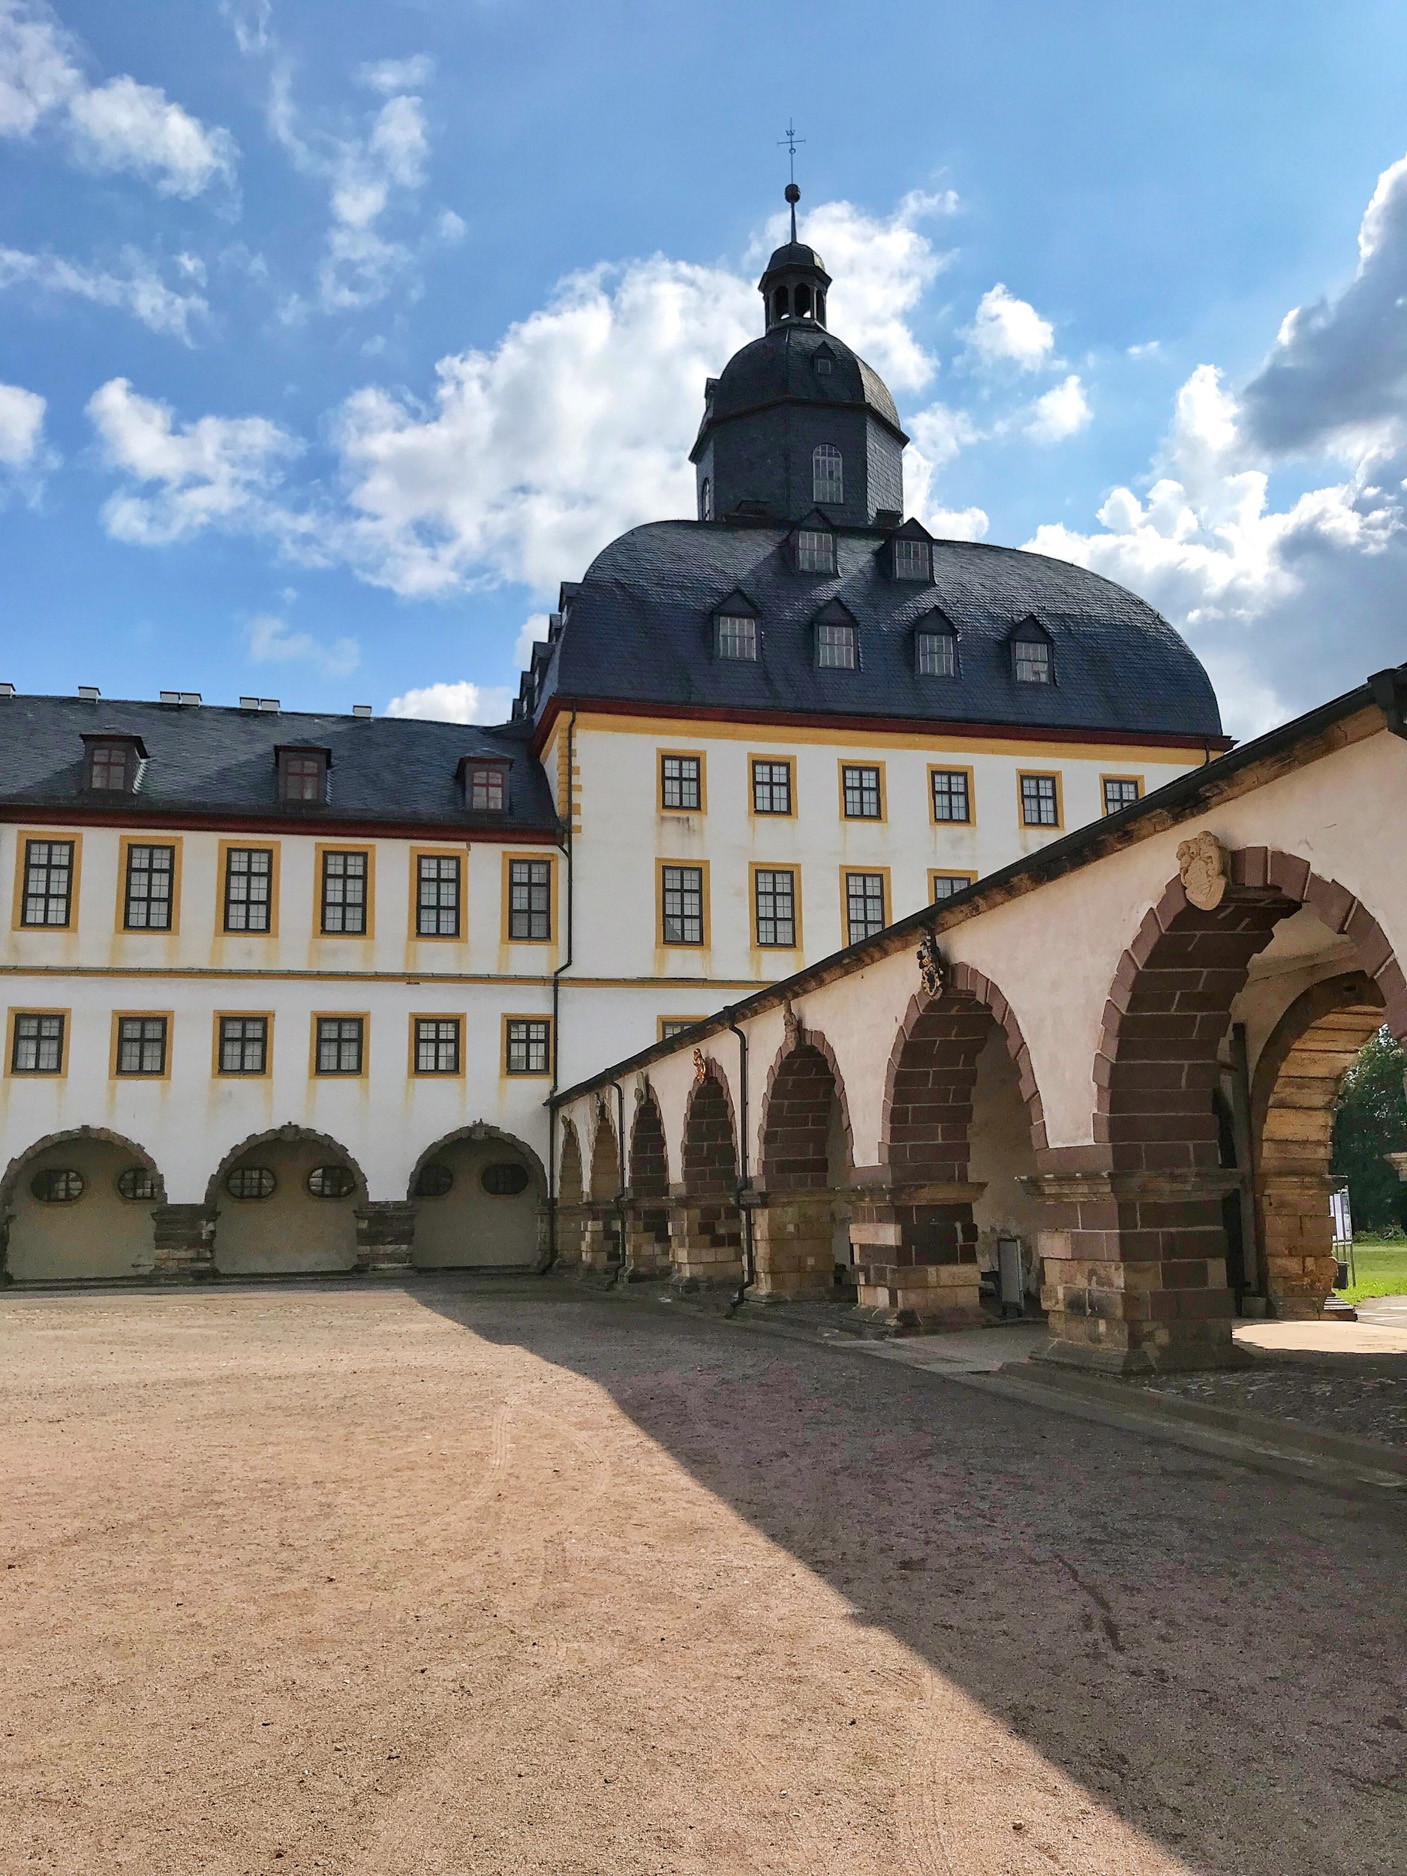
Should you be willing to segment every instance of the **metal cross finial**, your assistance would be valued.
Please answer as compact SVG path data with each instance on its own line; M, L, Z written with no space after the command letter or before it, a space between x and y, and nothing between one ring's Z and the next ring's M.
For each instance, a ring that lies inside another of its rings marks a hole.
M788 148L789 158L790 179L785 192L785 198L790 206L791 227L790 236L793 245L797 242L796 206L801 193L795 182L795 156L798 145L805 142L806 138L797 138L793 121L789 118L787 132L783 139L778 140L778 144Z

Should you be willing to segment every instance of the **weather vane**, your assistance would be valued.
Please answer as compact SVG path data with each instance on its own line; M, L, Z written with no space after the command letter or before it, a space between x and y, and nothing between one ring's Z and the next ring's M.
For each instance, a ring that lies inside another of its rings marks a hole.
M787 147L789 154L789 180L785 193L785 199L790 204L791 218L791 240L794 245L797 240L796 205L800 197L800 190L795 181L795 156L798 146L807 140L796 136L794 124L789 115L787 131L783 139L778 140L779 147Z

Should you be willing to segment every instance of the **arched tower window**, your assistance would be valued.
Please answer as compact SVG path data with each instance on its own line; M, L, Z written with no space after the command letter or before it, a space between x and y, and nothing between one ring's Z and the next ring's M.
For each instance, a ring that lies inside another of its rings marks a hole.
M813 480L813 500L818 503L843 504L843 461L841 451L833 444L821 444L814 449L812 458Z
M816 294L815 317L818 323L824 326L826 322L826 296L824 291L818 289Z
M705 477L701 484L699 498L699 516L702 521L708 522L713 519L713 504L712 487L710 478Z
M810 288L803 284L797 286L794 292L794 309L797 317L810 317L812 308L812 297Z
M788 316L789 310L789 295L786 287L779 287L774 294L773 305L773 314L774 320L780 320Z

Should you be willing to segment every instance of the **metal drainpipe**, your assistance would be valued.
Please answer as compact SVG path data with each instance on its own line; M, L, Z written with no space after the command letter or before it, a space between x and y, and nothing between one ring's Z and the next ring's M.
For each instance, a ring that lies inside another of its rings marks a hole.
M573 833L575 798L574 769L574 735L578 713L573 709L567 728L567 809L564 838L558 845L564 856L566 879L565 907L566 957L552 974L552 1080L548 1099L550 1124L549 1147L549 1254L540 1274L546 1274L555 1266L558 1256L557 1146L557 1112L553 1102L559 1088L560 1010L560 978L574 963L574 862Z
M723 1012L728 1020L729 1029L738 1038L740 1087L739 1096L739 1176L737 1196L742 1229L743 1267L742 1281L728 1308L730 1317L743 1304L746 1292L755 1280L755 1258L751 1207L743 1205L742 1196L750 1181L749 1166L748 1042L745 1033L735 1022L735 1010L731 1006Z
M628 1284L631 1268L626 1221L626 1201L627 1185L623 1090L618 1080L609 1084L614 1088L617 1099L618 1159L618 1189L615 1200L617 1214L621 1262L616 1281L622 1285Z

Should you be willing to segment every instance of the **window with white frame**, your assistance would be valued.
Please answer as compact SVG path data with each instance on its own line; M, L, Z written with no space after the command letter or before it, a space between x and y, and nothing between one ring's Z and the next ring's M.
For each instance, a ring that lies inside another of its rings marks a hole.
M840 621L822 621L816 626L816 663L822 669L856 669L858 664L857 632L853 624Z
M918 675L947 678L956 677L956 637L951 633L920 629L915 636L916 671Z
M931 550L929 542L919 539L899 537L892 540L893 562L893 577L898 580L920 581L927 582L931 576Z
M802 573L830 574L835 572L835 538L830 532L816 529L801 529L796 536L797 567Z
M831 444L822 444L813 449L812 462L813 485L812 498L816 503L837 504L843 503L843 458L839 448Z
M785 868L758 868L754 874L754 888L756 941L759 947L794 947L796 943L795 901L796 881L794 870Z
M758 657L758 622L755 617L738 614L719 614L716 620L716 654L720 660L737 661L756 661Z
M1018 682L1047 685L1053 680L1051 648L1046 640L1033 638L1012 640L1014 677Z

